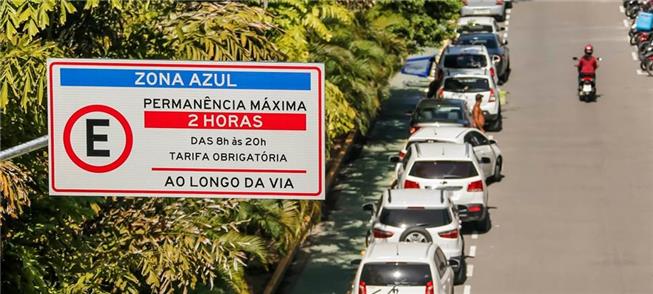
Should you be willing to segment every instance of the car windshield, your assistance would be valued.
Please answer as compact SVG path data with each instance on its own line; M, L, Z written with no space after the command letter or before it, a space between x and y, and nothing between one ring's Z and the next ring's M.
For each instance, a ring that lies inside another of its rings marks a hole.
M449 78L444 81L444 89L445 91L462 93L467 92L485 92L490 90L489 80L485 78Z
M494 37L488 36L478 37L480 36L466 36L464 35L460 37L456 43L458 45L483 45L487 48L490 49L494 49L498 48L498 43Z
M456 68L454 69L461 68L483 68L487 66L487 61L484 55L465 54L461 54L459 55L449 55L445 56L444 63L444 68Z
M409 175L426 179L459 179L477 176L478 174L474 165L471 161L418 161L414 163Z
M416 123L443 122L458 122L464 119L464 112L462 108L458 106L454 105L436 105L431 107L425 108L421 108L417 110L417 114L415 118Z
M448 209L383 209L380 216L379 221L383 224L395 227L406 228L414 226L422 226L427 228L448 225L452 220ZM434 193L434 197L438 197L438 193Z
M368 263L364 265L360 280L369 286L390 286L394 285L407 286L426 286L426 284L432 280L430 269L428 264L424 263L412 263L394 262L392 263Z
M468 25L463 25L458 29L458 33L469 33L488 32L493 32L493 26L491 25L486 25L472 24L474 25L466 24Z

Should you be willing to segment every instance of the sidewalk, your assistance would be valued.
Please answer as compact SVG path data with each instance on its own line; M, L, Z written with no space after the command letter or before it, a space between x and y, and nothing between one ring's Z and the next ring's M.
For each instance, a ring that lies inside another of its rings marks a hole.
M364 241L370 215L360 208L364 203L376 201L383 191L389 187L394 166L388 162L388 156L397 154L408 135L408 117L405 113L413 108L419 98L425 94L415 89L404 89L403 81L411 78L398 74L391 82L391 97L384 105L383 110L370 133L367 144L359 157L342 169L340 176L340 182L329 197L335 197L334 206L322 222L314 228L312 234L298 253L278 293L306 294L311 293L347 293L350 289L357 267L350 264L353 260L361 258L361 253L365 246Z

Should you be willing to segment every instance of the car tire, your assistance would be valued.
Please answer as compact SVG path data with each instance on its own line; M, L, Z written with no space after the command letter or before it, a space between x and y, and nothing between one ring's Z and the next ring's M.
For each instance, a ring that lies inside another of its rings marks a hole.
M653 76L653 61L648 60L646 63L646 72L647 72L649 76Z
M501 172L502 170L502 157L497 158L493 176L492 177L492 181L495 182L500 182L502 178Z
M492 226L492 225L489 212L487 212L484 219L480 220L475 223L475 226L478 231L482 233L486 233L489 232Z
M460 285L465 283L467 276L466 277L467 272L467 268L465 259L466 258L462 257L458 271L454 271L454 285Z
M504 84L508 81L510 76L511 70L510 62L508 60L508 62L505 72L504 70L504 74L500 77L502 84Z
M504 14L496 17L496 21L499 22L504 22L506 20L506 16L505 9L504 10Z
M400 237L400 242L416 242L415 238L419 238L424 241L420 241L425 243L429 243L433 242L431 235L424 228L418 227L412 227L414 228L409 228L403 232L401 236Z

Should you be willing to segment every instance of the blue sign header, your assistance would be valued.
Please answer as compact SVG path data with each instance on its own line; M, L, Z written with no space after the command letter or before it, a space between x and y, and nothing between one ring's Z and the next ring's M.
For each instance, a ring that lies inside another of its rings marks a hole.
M262 72L240 71L219 71L161 70L133 69L76 68L61 68L60 73L61 86L115 87L156 88L188 88L211 89L235 89L258 90L311 90L310 72Z

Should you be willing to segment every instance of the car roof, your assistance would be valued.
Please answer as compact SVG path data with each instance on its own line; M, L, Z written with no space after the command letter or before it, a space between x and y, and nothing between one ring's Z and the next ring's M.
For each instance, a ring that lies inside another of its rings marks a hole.
M483 78L490 79L491 77L487 74L484 73L484 70L480 69L478 74L474 73L463 73L465 74L455 72L449 75L446 75L443 80L457 78Z
M435 250L438 244L432 243L404 242L374 242L367 248L364 263L377 262L419 262L430 263L429 255L431 250Z
M466 17L462 17L458 20L458 24L468 24L471 22L479 24L493 24L497 21L492 17L474 16L468 16Z
M450 204L448 197L440 197L440 190L424 189L397 189L393 190L388 190L384 193L383 208L404 208L413 207L436 208L448 208Z
M445 51L445 55L467 54L487 54L487 49L485 46L481 45L449 45Z
M412 153L415 158L420 159L445 160L472 160L471 145L467 144L445 143L418 143L411 146L414 149Z
M416 108L426 107L430 106L441 105L451 105L466 106L466 101L461 99L441 98L437 99L429 98L422 98L417 104Z
M409 142L414 141L419 141L431 139L436 140L444 140L452 142L460 142L464 139L464 135L468 133L473 128L459 127L425 127L421 128L411 135L408 140Z

